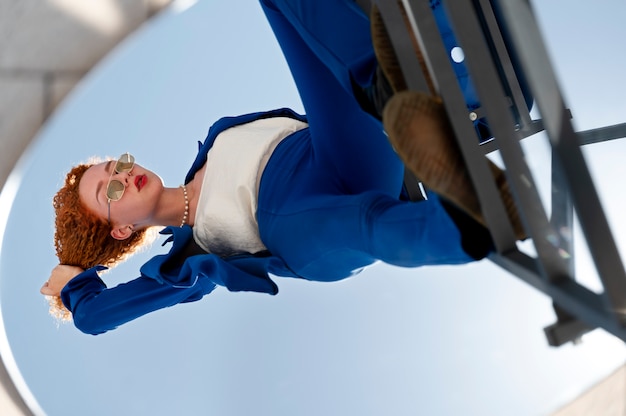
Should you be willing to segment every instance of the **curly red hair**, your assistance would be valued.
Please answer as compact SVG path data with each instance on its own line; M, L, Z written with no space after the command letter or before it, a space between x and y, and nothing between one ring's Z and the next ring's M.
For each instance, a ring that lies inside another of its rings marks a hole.
M78 186L83 175L94 163L76 165L67 174L64 184L53 198L53 205L55 213L55 227L54 242L58 259L61 264L73 265L85 269L98 265L113 267L133 254L141 247L149 242L154 233L150 233L148 229L137 230L128 238L124 240L117 240L110 235L111 227L109 223L103 219L98 217L86 208L79 199ZM62 305L59 297L51 297L51 313L59 318L66 319L69 313Z

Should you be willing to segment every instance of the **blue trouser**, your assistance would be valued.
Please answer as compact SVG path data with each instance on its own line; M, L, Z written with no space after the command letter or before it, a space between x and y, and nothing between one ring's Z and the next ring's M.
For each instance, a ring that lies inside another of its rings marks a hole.
M457 264L473 261L461 248L459 231L442 206L437 195L430 195L427 201L415 203L399 200L403 178L403 165L387 141L380 122L363 111L351 93L352 79L363 86L370 82L376 63L370 40L368 19L351 0L260 0L289 65L307 114L309 127L290 136L278 146L267 165L261 181L257 216L262 240L273 254L283 259L290 268L299 275L310 280L336 280L349 276L352 271L380 260L390 264L409 267L437 264Z

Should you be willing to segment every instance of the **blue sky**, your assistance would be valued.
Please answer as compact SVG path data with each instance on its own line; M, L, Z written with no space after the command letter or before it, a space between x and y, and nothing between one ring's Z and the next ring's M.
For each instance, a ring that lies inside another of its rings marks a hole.
M56 262L52 243L53 217L50 201L69 167L94 155L115 156L130 150L141 164L156 170L170 187L180 184L209 126L219 117L286 106L303 111L292 79L258 4L254 0L204 1L185 9L171 8L137 32L102 62L66 100L22 160L15 178L21 181L6 224L0 260L2 313L10 346L22 377L48 415L314 415L536 415L550 413L619 367L626 359L624 344L597 330L576 347L548 348L541 329L554 321L549 299L487 261L466 266L401 269L378 264L357 277L330 285L278 278L279 296L217 291L199 302L159 311L102 336L85 336L69 325L55 326L38 291ZM626 87L623 80L626 4L619 0L608 0L594 5L581 1L554 0L535 5L577 130L624 122ZM626 225L620 215L626 202L620 185L626 169L619 157L626 149L619 141L584 149L621 247ZM547 192L545 137L538 136L524 145L543 192ZM135 277L139 264L162 249L158 241L150 250L104 276L110 285ZM585 276L594 276L583 243L577 244L578 270Z

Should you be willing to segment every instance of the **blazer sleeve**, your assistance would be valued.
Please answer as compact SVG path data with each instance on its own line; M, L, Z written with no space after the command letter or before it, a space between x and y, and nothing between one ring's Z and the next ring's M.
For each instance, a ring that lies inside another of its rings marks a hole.
M200 299L215 288L215 284L206 279L199 279L192 285L180 287L160 283L152 278L143 276L108 289L97 272L106 268L99 266L87 270L74 278L65 286L61 293L61 298L64 304L72 313L75 326L84 333L96 335L114 329L123 324L150 312L180 303L195 301Z

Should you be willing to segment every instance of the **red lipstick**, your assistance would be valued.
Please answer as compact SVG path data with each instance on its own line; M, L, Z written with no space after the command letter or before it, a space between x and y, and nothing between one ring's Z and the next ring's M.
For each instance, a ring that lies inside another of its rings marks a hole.
M139 175L135 177L135 181L134 182L137 189L139 191L146 185L147 181L147 176L145 175Z

